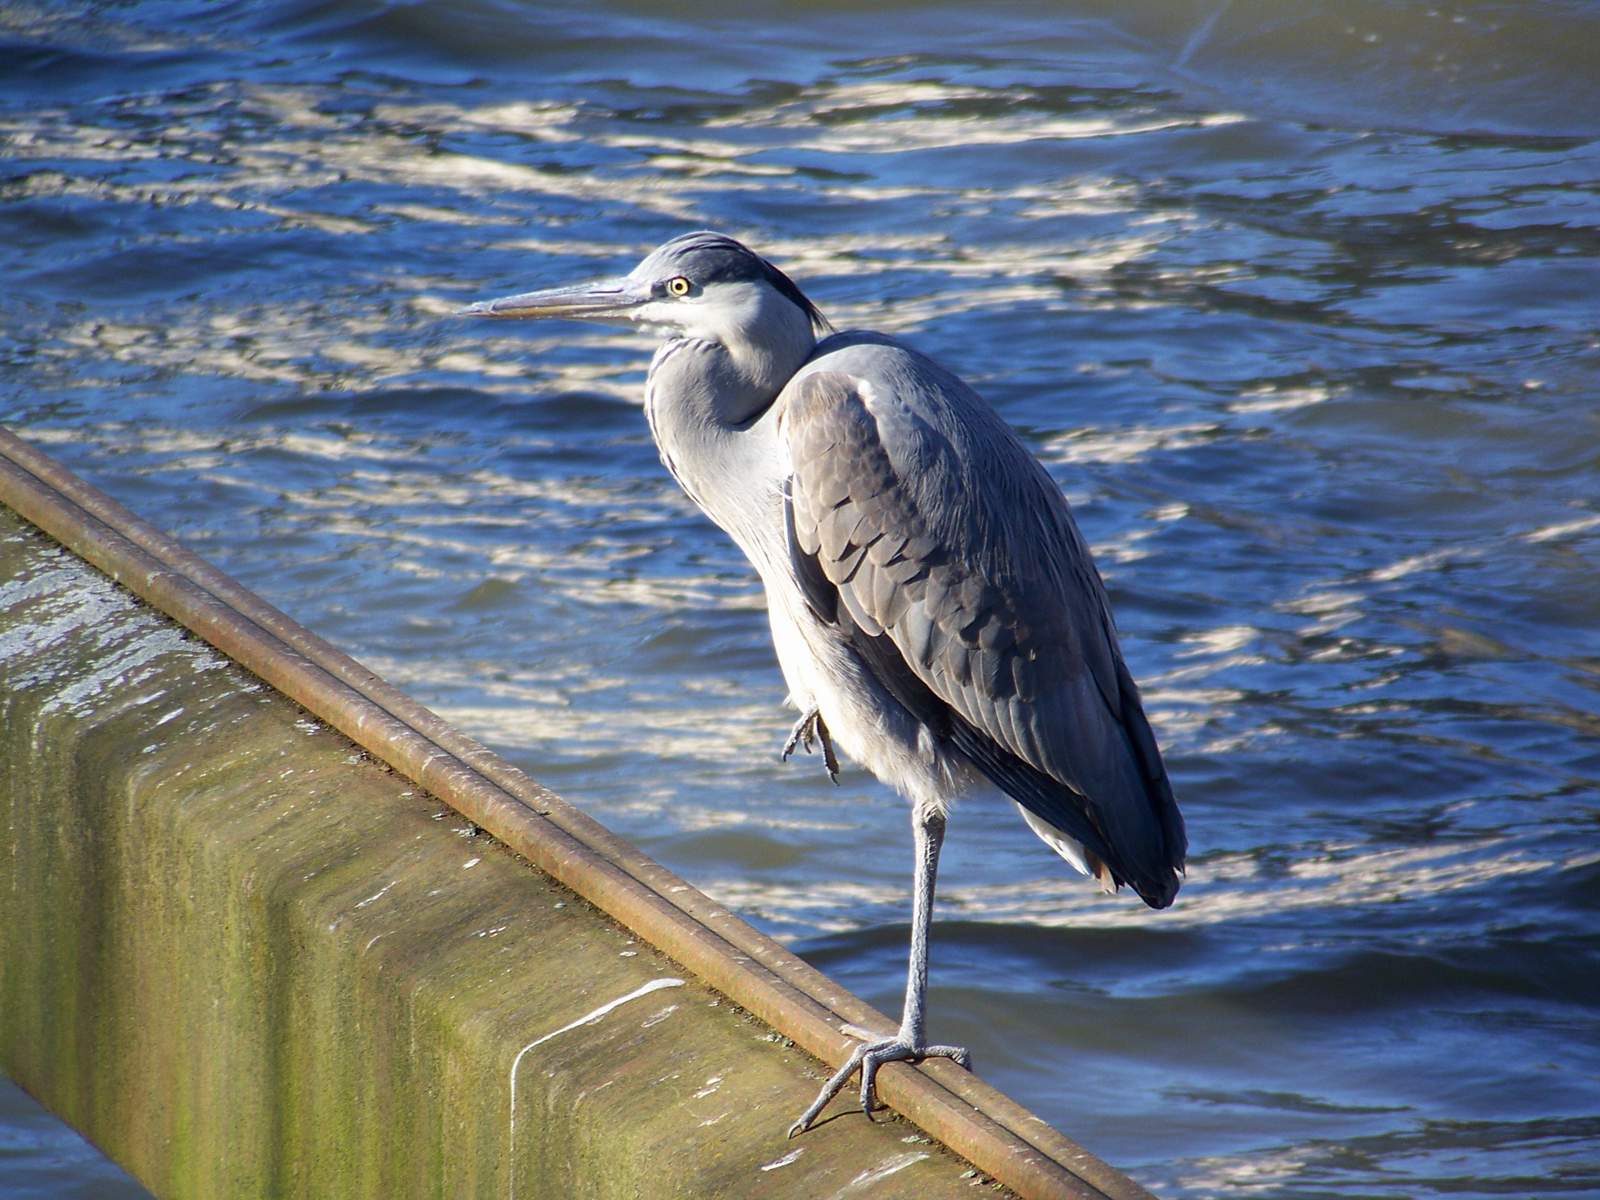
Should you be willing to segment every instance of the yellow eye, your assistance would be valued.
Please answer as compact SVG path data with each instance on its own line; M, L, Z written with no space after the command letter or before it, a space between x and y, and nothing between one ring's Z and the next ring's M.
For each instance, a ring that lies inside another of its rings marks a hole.
M678 276L670 279L666 285L668 291L674 296L681 297L686 295L690 292L692 285L686 277Z

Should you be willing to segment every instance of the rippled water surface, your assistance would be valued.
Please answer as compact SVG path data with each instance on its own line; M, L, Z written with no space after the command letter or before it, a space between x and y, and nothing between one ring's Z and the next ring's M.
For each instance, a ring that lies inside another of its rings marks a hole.
M776 763L789 722L754 575L660 469L639 405L650 342L630 332L565 325L483 326L446 319L465 300L624 269L661 239L703 225L745 237L794 275L835 322L900 333L965 375L1018 427L1063 485L1095 550L1191 829L1190 878L1170 912L1095 894L1000 805L968 804L953 819L934 940L932 1033L971 1045L983 1074L1166 1197L1600 1195L1600 820L1600 194L1600 9L1582 3L1211 3L743 6L720 17L692 5L426 3L7 4L0 13L0 418L887 1010L900 1000L910 860L905 805L859 772L830 788L816 760Z

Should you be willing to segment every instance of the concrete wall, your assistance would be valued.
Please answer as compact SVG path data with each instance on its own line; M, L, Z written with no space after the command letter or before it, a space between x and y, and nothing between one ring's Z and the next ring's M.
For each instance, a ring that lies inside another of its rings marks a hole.
M903 1122L844 1116L791 1143L783 1133L819 1085L819 1066L594 910L269 689L0 508L0 1067L162 1196L808 1197L993 1195L996 1189Z

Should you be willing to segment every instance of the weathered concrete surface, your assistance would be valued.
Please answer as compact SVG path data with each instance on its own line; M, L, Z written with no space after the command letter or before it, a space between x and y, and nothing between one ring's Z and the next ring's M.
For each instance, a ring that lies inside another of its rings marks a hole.
M0 508L0 1067L163 1196L874 1197L994 1194L958 1161L900 1122L837 1118L795 1143L782 1134L817 1087L816 1065L597 912L486 838L468 836L454 815Z

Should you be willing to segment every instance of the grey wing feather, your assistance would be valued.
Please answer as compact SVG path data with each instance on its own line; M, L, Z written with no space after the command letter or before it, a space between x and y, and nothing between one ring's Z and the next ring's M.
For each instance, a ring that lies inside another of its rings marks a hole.
M1023 804L1078 839L1154 906L1171 902L1186 842L1161 759L1117 645L1102 586L1058 487L999 417L961 382L928 360L885 340L822 356L791 383L783 398L782 430L792 458L788 516L797 573L812 572L808 597L832 585L841 612L859 629L864 653L881 677L902 676L893 694L909 706L940 703L951 712L951 737L976 765Z

